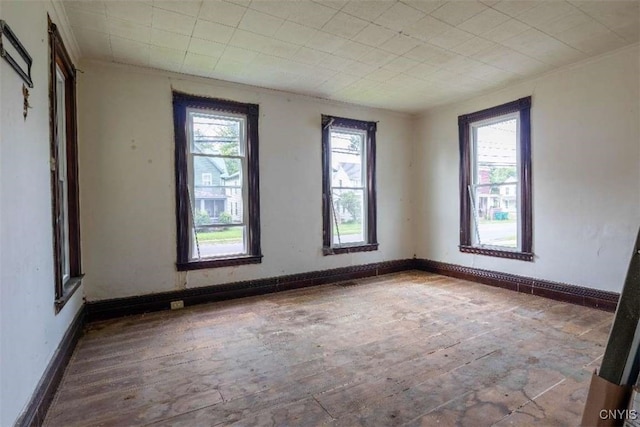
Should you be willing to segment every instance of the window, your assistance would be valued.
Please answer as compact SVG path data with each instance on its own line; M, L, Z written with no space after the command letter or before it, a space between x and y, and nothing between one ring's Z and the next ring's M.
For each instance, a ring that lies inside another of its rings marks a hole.
M532 210L530 116L531 96L513 102L459 117L460 157L460 200L461 204L460 251L529 261L533 261L532 244Z
M176 152L177 244L177 270L190 270L261 262L259 208L258 141L258 105L200 97L174 92L173 96Z
M375 147L376 123L322 115L323 208L323 254L328 255L361 251L377 250L376 219L375 160Z
M55 301L56 312L59 312L81 283L81 273L78 170L76 123L75 68L65 48L56 26L49 19L50 71L50 84L49 88L50 104L50 131L52 218L54 235Z

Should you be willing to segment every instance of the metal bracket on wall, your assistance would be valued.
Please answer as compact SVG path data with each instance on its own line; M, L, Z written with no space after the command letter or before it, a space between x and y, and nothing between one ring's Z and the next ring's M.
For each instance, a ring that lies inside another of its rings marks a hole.
M4 58L20 76L30 88L33 88L33 83L31 77L31 72L32 58L8 25L4 20L0 20L0 56ZM4 42L5 38L11 45L24 62L25 67L21 67L14 57L7 51Z

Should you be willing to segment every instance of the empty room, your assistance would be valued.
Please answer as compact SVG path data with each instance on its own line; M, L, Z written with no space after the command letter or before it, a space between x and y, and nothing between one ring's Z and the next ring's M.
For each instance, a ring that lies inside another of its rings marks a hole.
M640 363L640 0L182 0L69 0L0 1L0 426L515 426L620 425L640 419L638 370Z

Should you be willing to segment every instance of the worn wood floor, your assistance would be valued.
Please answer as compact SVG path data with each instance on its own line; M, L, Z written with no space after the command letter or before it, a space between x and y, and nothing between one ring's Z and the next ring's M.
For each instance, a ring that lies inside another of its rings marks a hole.
M350 286L330 285L125 318L91 324L74 353L44 425L53 426L114 426L147 425L168 426L259 425L308 426L319 425L342 426L369 425L448 426L579 425L592 370L599 365L613 314L437 275L413 271L353 282Z

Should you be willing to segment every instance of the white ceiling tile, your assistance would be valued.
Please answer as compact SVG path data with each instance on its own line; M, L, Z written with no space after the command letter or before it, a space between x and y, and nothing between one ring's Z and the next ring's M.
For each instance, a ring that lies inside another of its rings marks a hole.
M290 12L291 0L255 0L250 3L249 8L255 10L277 17L283 18L284 19L288 18Z
M247 64L251 62L258 56L257 52L245 49L232 46L226 46L224 52L220 58L220 60L242 63Z
M275 34L274 37L280 40L286 41L291 43L303 45L315 36L318 30L289 21L285 21Z
M613 31L621 35L618 30L623 30L628 33L638 33L632 29L640 27L640 2L636 0L630 1L572 1L573 4ZM636 37L631 40L636 40Z
M432 38L444 33L454 27L430 16L426 16L408 27L402 32L408 35L418 38L424 41L428 41Z
M497 26L509 20L510 16L489 8L474 16L460 24L458 28L473 34L480 35L485 33L493 29Z
M349 1L341 10L341 11L372 22L393 5L393 1L383 0L372 0L370 1Z
M353 37L365 28L368 24L368 22L358 18L342 12L338 12L322 27L322 31L329 33L348 39Z
M594 55L626 45L625 40L598 22L592 21L572 28L557 35L556 37L567 44L583 52Z
M402 55L407 52L411 50L417 46L421 44L421 42L415 39L405 35L399 34L390 39L384 43L380 45L380 49L388 51L393 53L397 55Z
M195 17L180 14L175 12L167 11L162 9L154 8L153 10L152 27L155 28L185 35L190 36L192 35L196 19Z
M330 34L318 31L312 39L305 43L305 46L319 50L324 52L331 53L336 50L344 44L347 40L343 38Z
M480 0L481 2L487 6L491 7L496 4L500 2L502 0Z
M491 30L483 34L482 37L492 41L500 43L505 40L515 36L529 29L530 27L515 19L511 19L497 26Z
M110 43L113 55L116 62L122 62L137 65L149 65L150 45L130 40L117 37L118 36L110 35Z
M334 9L339 11L340 10L350 1L348 0L311 0L315 2Z
M182 66L182 71L191 74L199 72L205 72L204 76L212 71L217 63L218 59L210 56L200 55L194 53L188 52L185 57Z
M213 73L212 71L211 77L215 78L231 80L235 76L242 75L247 67L245 63L240 62L231 60L224 60L220 59L216 64Z
M404 74L420 79L427 79L435 73L439 68L435 66L426 63L422 63L404 72Z
M370 24L361 31L361 32L354 37L353 40L370 46L379 46L388 40L392 37L398 33L388 29L376 24Z
M396 54L379 49L373 48L372 50L359 59L360 62L378 67L382 67L384 65L388 63L392 60L398 57Z
M328 54L322 61L322 66L329 69L337 71L343 71L345 70L350 71L349 68L355 61L350 60L340 57L334 55Z
M398 2L399 3L395 3L374 21L376 23L392 30L401 31L415 23L425 16L424 12L419 11L414 8Z
M111 60L112 56L110 42L108 34L87 29L72 27L72 30L76 38L81 41L81 51L82 57L97 59L102 59Z
M273 36L279 29L282 25L284 21L282 18L275 17L261 12L250 9L247 9L238 26L238 28L268 36Z
M420 62L413 59L408 58L404 56L399 57L394 59L388 63L383 66L383 68L399 73L406 71L420 64Z
M378 82L383 82L390 79L395 76L397 75L397 73L385 68L380 68L366 75L365 77L370 80Z
M464 56L472 56L478 52L493 47L496 43L484 39L479 37L475 37L459 45L450 49L454 52Z
M297 23L319 29L323 26L337 13L336 10L319 4L304 0L300 0L295 2L291 2L289 8L289 14L288 19Z
M544 0L537 2L536 6L518 15L517 18L528 25L536 27L544 24L550 21L555 20L559 17L570 14L575 11L575 7L565 1Z
M203 39L214 41L221 43L228 43L234 33L235 29L232 27L204 20L197 20L193 33L193 37Z
M233 46L255 51L259 51L265 46L269 39L267 37L257 34L243 30L237 29L233 34L229 42L230 45Z
M279 40L274 39L270 39L264 46L260 51L267 54L282 58L291 58L300 48L300 46L295 44Z
M456 26L487 9L488 7L477 1L450 1L430 14L432 16L451 25Z
M503 0L491 7L510 16L515 17L531 9L537 5L535 4L541 0Z
M147 26L151 26L153 12L151 4L140 2L114 1L106 1L106 8L107 16L134 22L140 25Z
M325 59L329 56L329 54L315 49L308 48L303 46L290 58L294 61L300 62L309 65L317 65L321 63Z
M154 8L158 8L170 11L177 12L184 15L188 15L193 17L197 17L203 0L154 0L153 3Z
M461 30L455 27L453 27L439 35L429 39L429 43L433 45L441 47L446 49L450 49L463 43L475 37L474 35Z
M251 5L251 0L226 0L226 1L245 7L249 7L250 3Z
M150 59L149 57L150 64L152 63L156 64L169 63L178 64L182 65L186 52L182 50L178 50L162 47L155 46L151 45L150 48Z
M447 0L403 0L402 2L416 9L428 14L432 12L445 4Z
M369 46L353 41L346 41L345 43L333 52L334 55L349 59L357 60L361 58L372 50L373 48Z
M191 38L188 49L188 52L213 57L220 57L225 49L225 45L223 44L203 39Z
M151 32L150 44L156 46L174 49L179 50L186 51L189 45L190 37L184 35L162 30L157 29L153 28Z
M130 21L126 21L115 18L111 18L107 21L109 33L119 37L137 41L144 43L149 43L151 35L151 28L147 26L142 26Z
M108 22L107 17L103 14L88 12L82 10L70 9L67 12L68 19L72 25L79 28L83 28L106 33L108 32Z
M503 70L513 72L522 75L535 75L551 68L550 66L504 46L496 45L472 55L475 59Z
M615 33L622 37L626 40L631 43L638 42L640 39L640 27L637 23L633 23L620 27L614 29Z
M372 72L378 68L378 66L370 64L366 64L358 61L351 61L347 69L346 70L350 73L356 75L364 76Z
M235 27L238 25L247 8L239 5L223 1L213 1L209 0L203 2L200 12L198 16L199 18Z
M103 1L97 1L76 0L64 1L65 10L68 12L69 9L78 9L78 10L106 15L106 11L105 6Z

